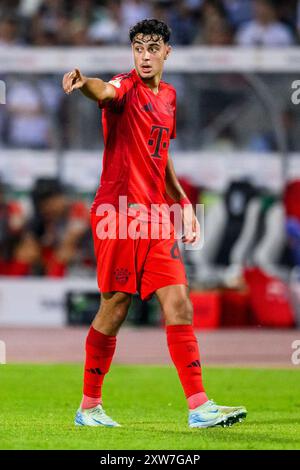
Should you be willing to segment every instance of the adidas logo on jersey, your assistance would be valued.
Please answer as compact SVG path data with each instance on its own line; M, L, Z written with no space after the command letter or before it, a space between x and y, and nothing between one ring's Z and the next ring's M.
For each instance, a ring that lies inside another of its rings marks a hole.
M151 102L148 103L142 107L143 110L147 112L152 112L153 110L153 106Z

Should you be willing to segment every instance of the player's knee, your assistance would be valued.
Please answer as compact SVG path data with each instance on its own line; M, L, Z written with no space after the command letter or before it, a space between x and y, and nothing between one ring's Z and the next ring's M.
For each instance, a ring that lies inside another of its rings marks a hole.
M185 295L181 296L177 296L169 301L164 307L164 311L166 319L169 324L191 324L193 316L193 308L190 299Z
M111 320L115 327L119 327L125 320L128 312L128 308L125 308L125 305L118 305L113 309L112 314Z
M112 299L112 304L113 304L115 308L119 308L121 309L128 310L129 307L131 302L131 297L130 295L125 293L124 293L119 292L115 293Z
M109 299L102 298L104 303L106 302L109 303L109 311L110 309L112 324L113 322L116 326L121 324L125 319L126 318L131 301L131 296L127 294L123 293L116 293Z

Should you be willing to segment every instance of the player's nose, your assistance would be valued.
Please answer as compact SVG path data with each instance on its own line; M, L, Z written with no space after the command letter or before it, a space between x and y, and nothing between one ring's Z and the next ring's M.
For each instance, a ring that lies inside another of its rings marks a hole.
M142 59L148 61L150 58L150 53L148 51L144 51Z

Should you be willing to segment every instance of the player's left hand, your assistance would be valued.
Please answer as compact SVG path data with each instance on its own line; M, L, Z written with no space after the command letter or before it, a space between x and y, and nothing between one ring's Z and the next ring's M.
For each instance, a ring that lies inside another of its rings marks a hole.
M193 209L193 206L190 204L184 206L183 211L183 223L184 233L182 238L182 242L186 244L197 244L200 240L200 226Z

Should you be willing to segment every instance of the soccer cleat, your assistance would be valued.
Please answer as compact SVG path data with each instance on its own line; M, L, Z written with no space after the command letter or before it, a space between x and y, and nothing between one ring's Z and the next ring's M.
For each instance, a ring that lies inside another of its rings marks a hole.
M83 409L79 408L76 414L75 421L75 425L80 426L94 426L115 427L121 427L118 423L114 421L108 416L106 414L104 410L100 404L95 407L88 409Z
M231 426L237 422L241 422L244 418L245 420L247 414L247 410L243 407L229 407L216 405L213 400L210 400L195 409L189 411L189 417L188 421L189 427L194 428L205 428L217 426L228 427L226 426Z

